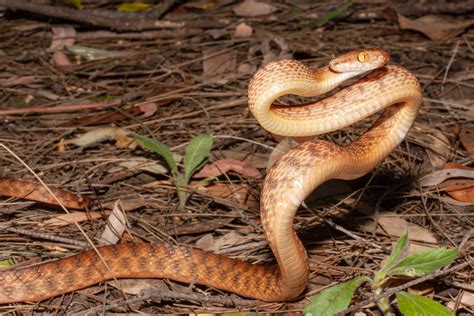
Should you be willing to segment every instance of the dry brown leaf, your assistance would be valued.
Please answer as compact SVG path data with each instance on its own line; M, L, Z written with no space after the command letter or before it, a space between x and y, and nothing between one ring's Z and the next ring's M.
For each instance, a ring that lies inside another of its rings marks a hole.
M385 232L390 235L395 237L399 237L407 231L410 240L416 241L431 245L437 245L438 243L434 235L428 230L418 225L408 222L404 219L400 217L395 213L385 213L378 218L379 227L377 228L377 232ZM361 225L361 229L365 231L371 232L373 229L373 224L369 221Z
M432 40L441 40L450 38L458 35L463 32L472 25L474 25L474 19L469 19L453 18L445 16L433 15L427 15L415 20L408 19L400 14L397 14L399 24L401 29L406 29L418 31L424 34Z
M108 202L101 204L103 211L77 212L70 212L71 215L67 214L60 214L53 217L37 225L43 227L61 227L69 225L74 223L74 221L78 222L78 223L91 220L102 218L108 216L115 205L115 201L111 202ZM123 211L131 211L149 204L150 203L141 198L132 199L128 199L121 202L121 206Z
M115 127L110 127L106 128L100 128L89 131L74 139L70 140L65 140L59 144L62 146L69 144L73 144L77 146L82 147L93 145L100 142L107 140L115 140L117 148L127 148L134 149L138 145L133 138L128 136L128 132L127 130Z
M467 203L474 203L474 168L471 168L458 163L447 163L443 169L451 171L456 170L464 171L467 176L472 176L469 178L461 178L459 177L452 179L445 180L444 182L440 183L439 187L447 192L450 196L459 201Z
M58 68L66 68L71 66L72 64L67 55L60 51L55 51L52 57L52 63Z
M156 113L158 107L156 103L154 102L149 102L139 105L140 110L143 112L144 116L144 118L149 117Z
M245 162L233 159L222 159L210 164L205 165L198 173L194 174L193 178L217 177L232 170L242 175L249 177L254 177L258 178L262 176L258 169L252 166Z
M430 244L437 244L437 241L434 235L428 230L420 226L406 221L405 219L397 217L380 217L378 221L379 224L389 235L399 237L408 231L409 240L414 240Z
M103 211L101 212L70 212L70 214L60 214L38 224L39 227L60 227L67 226L75 222L79 223L82 222L96 219L101 218L108 215L112 211Z
M460 292L461 298L459 301L457 300L448 302L447 306L452 310L457 306L458 302L461 303L460 304L472 309L474 306L474 293L467 291L462 291L464 292ZM474 283L471 283L471 286L474 286Z
M431 164L434 169L439 169L443 167L447 160L452 149L450 142L448 139L441 131L418 124L415 124L411 131L411 136L410 140L416 143L425 148L427 154L430 160Z
M75 28L69 25L65 26L57 27L52 27L52 41L50 46L47 50L51 52L53 51L57 51L62 49L66 46L73 45L75 42L76 36L76 32Z
M200 187L196 189L201 193L210 196L217 200L223 200L223 203L228 202L225 204L235 204L242 207L246 207L252 209L259 209L259 201L256 197L251 194L250 190L246 186L238 185L233 185L226 183L218 182L206 187Z
M219 250L246 243L249 240L250 236L244 236L235 231L230 231L230 232L220 237L216 238L211 234L207 234L201 238L197 240L196 245L201 249L207 251L219 253Z
M131 158L125 161L118 163L117 167L113 167L108 170L108 173L114 173L118 172L123 171L124 168L128 170L140 170L155 174L167 174L170 170L158 161L140 157L136 158ZM176 163L178 163L182 160L182 156L173 153L173 158Z
M212 151L212 155L219 159L232 159L242 161L256 168L265 168L267 164L268 154L256 153L247 152L242 150L237 151L233 150L222 150L220 151Z
M233 11L237 16L252 17L270 14L276 11L276 7L273 6L267 3L254 1L248 0L233 7Z
M214 47L203 51L204 60L203 61L203 75L206 79L211 80L219 80L218 83L224 84L227 82L229 74L234 74L237 66L237 52L234 50L225 50L225 47ZM222 54L218 52L223 51Z
M463 146L470 155L474 155L474 127L469 127L463 126L459 135L460 140Z
M111 285L123 292L127 294L134 295L139 295L145 290L150 289L166 291L170 289L163 279L121 279L116 281L114 280L107 282Z
M237 25L235 31L233 35L234 38L247 38L251 36L253 32L253 31L252 27L243 22Z
M228 212L226 217L222 218L218 218L211 220L207 220L203 222L192 222L184 224L175 225L173 224L167 225L164 229L165 232L171 235L175 236L191 234L201 234L205 232L213 232L218 229L228 224L234 220L232 217L228 218L227 216L232 214L232 212ZM235 217L238 217L238 214L235 214Z

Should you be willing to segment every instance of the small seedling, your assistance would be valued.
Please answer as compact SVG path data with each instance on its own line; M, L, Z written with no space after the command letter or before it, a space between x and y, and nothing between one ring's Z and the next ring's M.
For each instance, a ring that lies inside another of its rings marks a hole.
M384 266L374 275L373 279L367 276L360 276L346 282L328 288L312 298L310 302L304 310L304 314L313 316L332 315L343 311L348 308L355 291L359 286L366 282L370 284L373 292L375 296L379 296L384 293L384 285L386 280L390 277L420 277L431 273L444 266L451 264L458 255L457 249L437 248L415 253L410 255L406 255L409 245L407 233L401 236ZM406 316L423 315L454 315L449 309L437 302L422 296L414 295L400 290L396 295L398 308L402 314ZM390 305L388 297L383 297L377 301L379 309L386 315L393 315L390 309Z
M213 142L213 136L208 134L204 135L200 135L192 139L187 146L184 158L184 173L180 172L169 147L165 144L156 140L133 133L129 135L136 139L139 144L144 148L155 152L162 156L166 163L170 171L176 187L181 207L184 207L189 195L187 188L189 182L193 174L203 166L211 150Z

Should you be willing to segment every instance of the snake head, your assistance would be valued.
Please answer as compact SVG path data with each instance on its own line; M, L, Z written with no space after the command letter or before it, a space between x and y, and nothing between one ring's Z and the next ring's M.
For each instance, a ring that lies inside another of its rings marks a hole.
M385 65L389 60L389 54L383 50L377 49L366 49L362 50L355 50L339 56L333 59L329 62L329 66L330 70L339 73L354 73L359 74L379 68Z

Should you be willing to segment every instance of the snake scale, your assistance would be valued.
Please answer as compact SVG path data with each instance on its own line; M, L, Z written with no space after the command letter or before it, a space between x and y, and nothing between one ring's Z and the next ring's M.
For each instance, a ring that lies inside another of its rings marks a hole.
M296 211L307 195L323 182L329 179L353 179L366 174L385 158L404 138L412 124L422 103L420 87L415 77L402 67L386 64L389 58L386 52L376 49L367 49L347 53L333 59L327 66L314 70L295 60L284 60L271 63L259 70L250 81L248 96L250 111L264 128L275 134L291 136L315 135L345 127L385 108L383 113L366 133L347 146L340 146L324 141L306 142L284 154L266 176L261 195L261 218L268 242L276 258L277 265L256 265L191 248L164 244L126 243L97 248L107 267L94 250L87 250L66 258L29 267L4 270L0 272L0 304L25 301L40 301L115 278L167 278L184 282L202 284L264 301L285 301L296 297L303 292L308 282L309 264L307 253L292 227ZM349 78L368 72L373 71L345 89L316 102L295 106L281 106L273 103L278 97L289 94L309 97L323 94L333 89Z

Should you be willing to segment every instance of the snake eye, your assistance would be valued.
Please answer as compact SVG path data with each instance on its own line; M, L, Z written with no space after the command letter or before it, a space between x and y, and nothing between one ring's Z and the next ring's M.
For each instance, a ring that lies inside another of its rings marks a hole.
M369 61L369 56L367 52L360 52L357 57L358 61L362 63L365 63Z

